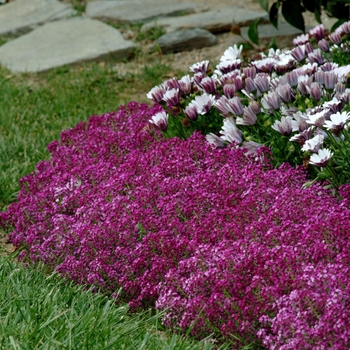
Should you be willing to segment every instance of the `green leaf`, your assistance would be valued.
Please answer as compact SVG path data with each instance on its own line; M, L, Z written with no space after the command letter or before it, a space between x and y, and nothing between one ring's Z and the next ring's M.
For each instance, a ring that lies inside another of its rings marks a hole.
M350 7L346 6L349 2L344 2L344 4L342 4L342 2L338 0L332 0L334 1L329 0L327 3L326 10L334 17L339 18L337 19L345 18L349 18Z
M315 13L314 11L315 18L317 21L317 22L321 24L322 23L321 16L321 4L320 6L315 8Z
M259 43L258 29L258 25L259 19L256 19L249 27L248 32L248 36L251 41L255 44L258 45Z
M289 0L288 2L288 0L282 3L282 14L286 21L293 26L305 32L305 25L303 15L302 17L303 8L298 1Z
M317 4L318 1L312 0L302 0L303 5L307 11L309 11L313 13L315 12L315 8Z
M268 48L273 48L271 49L277 50L278 48L277 42L276 41L276 37L273 37L270 42Z
M244 51L245 50L254 50L254 47L250 44L246 42L243 42L239 44L242 45Z
M275 2L276 3L272 4L271 9L270 7L269 18L270 22L272 23L274 27L278 28L278 15L279 3Z
M259 0L259 3L262 9L263 9L267 12L269 12L268 7L269 0Z

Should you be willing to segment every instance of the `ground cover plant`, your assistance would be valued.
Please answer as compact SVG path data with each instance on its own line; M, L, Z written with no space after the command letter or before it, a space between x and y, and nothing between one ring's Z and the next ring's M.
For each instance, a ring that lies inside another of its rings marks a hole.
M335 192L340 185L349 182L350 163L347 151L350 138L347 124L350 118L350 91L348 82L350 51L349 47L350 25L347 21L326 38L323 25L319 25L307 34L303 34L293 40L295 48L291 50L270 49L267 55L262 53L252 58L248 66L244 65L241 57L242 47L233 46L226 50L213 73L207 61L199 62L190 67L193 76L187 75L179 79L173 78L150 90L148 97L163 107L166 113L158 114L152 118L151 123L155 124L168 136L186 138L196 130L200 131L207 136L207 140L218 148L233 142L253 152L262 144L271 148L274 167L288 161L293 166L303 164L307 167L311 178L327 180Z
M140 64L140 71L120 74L115 64L100 65L96 63L75 68L63 67L43 74L16 76L0 68L0 94L1 98L0 111L0 210L4 210L10 202L15 201L19 190L18 180L35 169L35 165L40 161L49 157L47 146L53 139L58 139L61 131L69 128L93 114L99 114L114 110L133 99L141 101L146 101L145 91L164 80L164 76L171 70L170 66L155 57L153 64Z
M297 47L293 53L274 52L251 62L251 67L241 67L238 48L233 48L219 68L231 70L218 72L218 76L231 79L217 88L217 77L207 76L207 61L192 66L194 78L173 79L151 90L149 94L158 104L153 107L132 102L113 112L95 116L62 133L60 140L49 144L50 159L38 163L36 171L21 179L21 190L17 199L0 218L2 227L8 231L23 260L39 262L80 284L90 284L112 294L118 302L128 302L133 310L152 307L164 311L163 323L170 328L186 330L199 339L210 335L217 342L229 341L234 349L246 346L285 349L348 348L350 327L349 238L350 214L347 171L349 90L347 84L348 66L341 68L326 60L322 52L313 49L307 35L296 39ZM322 127L331 132L323 137L324 145L310 149L309 161L321 169L314 178L327 180L331 187L317 181L308 187L304 186L312 174L297 161L304 145ZM303 119L308 126L296 134L305 141L290 159L280 154L286 150L264 135L269 129L273 141L289 143L293 122ZM347 57L348 26L344 25L330 40L338 41L329 53L334 59ZM322 26L313 31L314 43L325 49L322 33ZM297 84L293 84L291 72L299 58L305 63L296 75ZM235 125L249 116L255 123L242 131ZM300 102L283 110L281 104ZM291 109L301 104L301 115ZM244 141L255 147L237 147ZM254 129L255 124L261 118L264 122ZM267 82L267 91L258 88ZM257 84L257 76L265 81ZM333 164L329 159L341 159ZM309 134L299 135L310 128ZM315 123L320 117L323 123Z

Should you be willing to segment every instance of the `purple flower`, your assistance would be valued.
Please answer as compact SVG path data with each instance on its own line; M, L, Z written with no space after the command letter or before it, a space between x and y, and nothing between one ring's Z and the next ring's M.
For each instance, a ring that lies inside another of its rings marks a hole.
M274 70L279 74L283 74L291 70L295 67L295 60L294 60L292 55L288 54L283 54L279 56L279 59L274 66Z
M209 94L205 93L203 94L195 97L195 100L191 102L197 109L198 114L204 114L208 113L215 101L215 97Z
M338 81L338 77L335 73L331 71L332 72L325 72L325 77L324 84L326 89L328 89L333 90Z
M244 108L243 118L237 117L236 122L237 125L253 125L255 124L257 120L257 116L256 115L253 111L251 107L250 106Z
M197 106L195 104L191 103L185 108L184 112L186 116L190 119L194 121L197 120L198 116Z
M222 139L227 141L230 143L234 142L238 144L242 143L242 132L237 128L235 123L232 117L226 117L223 124L222 128L220 132L222 135Z
M220 62L216 67L215 73L217 73L220 75L229 73L236 70L240 68L241 64L241 60L239 59L235 60L229 60Z
M258 72L271 73L274 67L274 66L278 61L275 59L269 57L258 61L253 61L252 64L253 65L255 66Z
M326 114L327 114L329 110L325 109L326 110L320 110L322 111L313 114L309 114L308 116L309 120L305 121L309 124L314 125L320 127L324 124L326 118Z
M321 39L318 43L319 48L324 52L328 52L329 50L329 46L328 41L324 40L326 39Z
M212 133L210 133L206 135L206 139L208 142L210 144L216 147L217 148L224 148L225 146L224 140L218 136Z
M346 88L346 87L345 83L339 82L335 85L334 90L336 93L340 93L341 94L345 92Z
M253 113L258 114L261 112L261 107L259 102L257 101L253 101L255 102L251 102L249 105L250 110L251 109Z
M318 67L317 63L307 63L300 67L295 69L294 72L299 76L307 75L310 76L317 71Z
M333 43L337 45L341 43L342 42L342 38L340 34L336 32L335 32L331 34L329 34L329 38Z
M309 34L302 34L293 39L293 45L295 46L299 46L309 42Z
M329 101L327 101L323 103L321 108L324 109L326 109L328 113L326 117L329 117L332 113L334 114L341 110L343 105L343 101L335 97L333 97L333 99Z
M350 34L350 22L346 22L341 25L341 29L340 30L344 32L346 34Z
M325 62L321 67L322 71L326 72L328 71L330 71L328 72L333 71L337 68L338 68L339 65L337 63Z
M165 113L167 112L162 111L164 112L159 112L154 115L149 121L151 123L155 125L162 131L166 131L168 127L168 114Z
M280 108L281 104L281 98L278 93L270 91L268 93L264 95L264 96L261 100L261 102L263 106L266 110L277 110Z
M199 88L201 84L201 81L207 76L204 73L200 72L194 74L193 79L195 83Z
M223 91L224 95L228 98L230 98L234 97L236 90L236 88L234 84L227 84L223 85Z
M324 25L322 24L319 25L309 31L310 35L314 37L318 43L321 39L325 38L324 37Z
M309 86L306 86L306 88L308 91L310 95L315 101L319 101L322 95L322 88L319 83L315 82L312 82L309 88Z
M310 88L313 81L313 77L304 76L300 76L298 79L298 90L304 95L309 95L309 88Z
M224 95L219 99L215 101L214 106L222 115L227 116L230 114L228 113L233 113L233 111L230 106L228 102L228 98Z
M257 88L255 84L253 79L251 77L247 77L245 80L245 89L248 94L249 94L254 91L256 91Z
M268 91L269 90L270 76L267 74L260 73L260 74L255 77L254 82L256 86L260 93L263 93Z
M318 71L314 73L314 78L316 82L323 85L325 81L325 72L323 71Z
M291 86L288 84L284 85L279 85L275 90L281 98L283 102L288 103L290 102L292 97L292 93Z
M302 46L298 46L292 50L291 55L299 62L301 62L304 58L305 60L306 55L305 50L305 45L300 45Z
M253 79L256 77L256 68L254 67L244 67L243 69L243 73L245 77L249 77Z
M312 52L308 54L308 62L313 63L317 63L318 65L322 65L325 61L325 60L320 50L318 49L317 49Z
M200 82L198 85L207 93L210 94L214 94L216 91L216 81L215 77L204 77Z
M307 123L308 117L307 115L300 112L297 112L292 115L296 122L292 121L293 129L293 131L298 131L302 132L305 130L309 128L309 124Z
M224 96L222 96L219 100L215 101L215 105L214 103L215 108L219 110L219 112L225 116L226 116L230 113L234 114L238 116L242 115L243 113L243 107L239 97L234 97L229 99Z
M292 127L292 118L288 116L286 117L282 116L281 121L276 120L272 126L271 126L272 128L280 133L285 136L289 136L291 133L293 128Z
M208 60L204 60L204 61L193 64L190 68L190 71L194 73L194 74L199 73L201 73L205 75L208 70L210 64Z
M176 89L180 89L180 85L178 80L175 76L174 78L172 78L168 80L166 80L163 84L166 88L168 90Z
M167 102L168 106L173 107L173 106L177 106L180 102L180 98L179 89L173 89L166 91L163 96L163 100Z
M298 84L298 76L296 72L294 71L292 71L288 73L287 72L285 76L289 85L293 87L297 86Z
M181 93L182 94L186 95L191 93L192 89L192 80L190 76L188 75L184 75L179 81L179 89Z
M263 147L265 146L261 144L253 141L246 141L242 144L242 148L247 150L248 151L244 154L248 156L251 155L255 156L258 155L258 150Z
M243 114L243 107L241 101L239 97L234 97L230 99L228 99L228 103L231 109L235 115L239 116Z
M237 78L241 79L240 72L239 70L235 70L237 71L230 72L219 77L219 81L221 85L230 84L234 83L235 79Z
M304 145L306 141L310 139L313 132L313 128L311 127L308 128L302 131L298 134L295 135L290 138L290 141L294 141L298 143L300 146Z
M148 98L158 103L162 101L163 99L163 97L166 91L165 87L162 85L160 86L156 86L151 89L147 94L147 98Z

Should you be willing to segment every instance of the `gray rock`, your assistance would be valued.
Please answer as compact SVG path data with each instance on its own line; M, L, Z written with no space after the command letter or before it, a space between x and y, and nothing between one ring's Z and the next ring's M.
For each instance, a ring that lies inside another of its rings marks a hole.
M0 9L0 35L22 33L27 31L40 24L57 19L66 18L72 16L75 12L71 5L60 2L56 0L17 0L1 6Z
M159 26L163 28L168 33L183 29L202 28L214 33L230 31L231 27L233 23L240 26L246 26L251 24L254 20L258 19L267 22L268 18L266 12L260 11L255 11L239 8L233 5L234 6L229 6L219 7L203 13L197 13L179 17L160 18L145 24L142 26L141 31L146 31L154 27Z
M264 38L269 38L285 36L298 35L303 33L302 31L296 28L285 22L279 22L277 30L273 25L269 24L263 24L258 26L258 28L259 38L263 39ZM245 28L241 28L241 35L242 33L243 38L248 39L248 27L243 27ZM306 31L307 31L312 28L306 27Z
M136 23L145 21L162 16L171 16L183 13L192 13L196 11L197 5L191 2L181 3L171 2L163 0L105 0L103 1L96 1L88 2L86 9L86 16L88 17L102 19L111 19L124 22Z
M200 28L194 28L196 29L182 30L176 31L171 33L165 34L158 38L156 41L160 48L163 53L170 53L174 52L187 51L204 47L212 46L217 43L217 39L215 35L208 31Z
M122 35L118 30L99 21L86 18L77 17L69 19L51 22L36 29L31 32L0 46L0 64L14 72L38 72L47 70L68 64L73 64L85 61L93 61L107 58L124 59L128 57L133 50L135 46L132 42L124 40Z

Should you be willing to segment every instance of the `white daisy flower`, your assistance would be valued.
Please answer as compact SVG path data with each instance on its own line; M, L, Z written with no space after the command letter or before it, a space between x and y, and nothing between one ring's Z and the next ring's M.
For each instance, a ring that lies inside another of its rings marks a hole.
M342 129L347 122L350 118L350 113L348 113L344 111L345 112L338 112L330 116L330 120L326 120L324 125L323 125L326 129L331 130L338 130Z
M208 143L216 147L217 148L223 148L225 147L224 140L218 136L212 133L210 133L206 135L206 139Z
M149 120L149 122L156 125L160 130L165 131L167 130L168 124L168 114L165 113L167 112L160 112L151 117L153 118Z
M316 136L310 139L305 141L305 143L302 148L302 151L306 151L310 150L311 152L316 153L320 150L321 146L323 143L325 137L322 135L316 135Z
M312 155L311 155L309 163L320 167L324 167L328 164L329 160L333 155L333 151L332 153L329 149L324 148L326 149L321 149L316 153Z
M232 117L229 117L225 118L224 123L220 132L223 136L221 138L231 143L231 142L235 142L239 144L242 143L242 133L237 127Z
M241 55L243 48L242 44L240 47L239 46L238 48L236 44L232 47L232 46L227 49L221 57L220 60L221 62L225 61L229 61L238 59L242 56Z
M306 123L317 126L321 127L324 123L325 122L326 114L329 110L327 109L322 111L321 111L314 114L309 114L308 117L310 119L306 120Z

